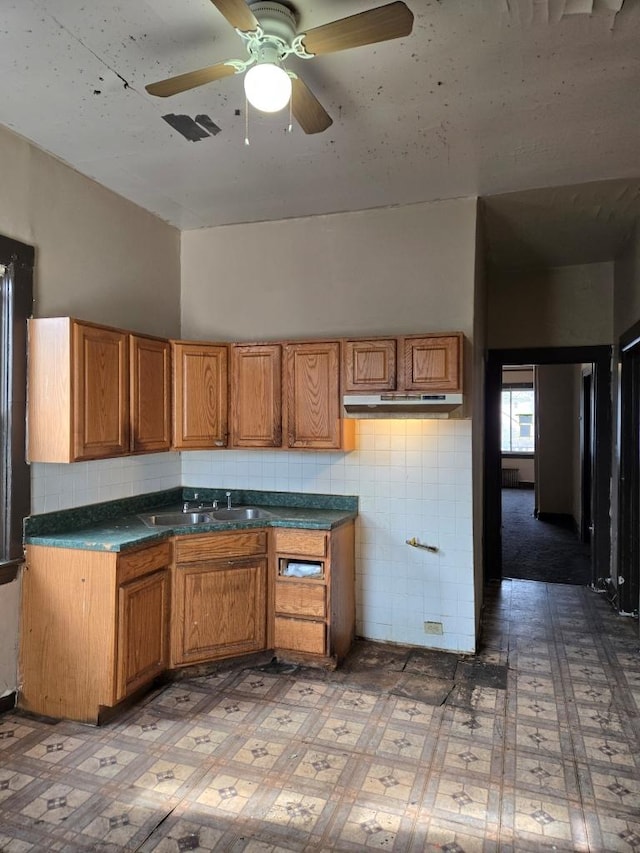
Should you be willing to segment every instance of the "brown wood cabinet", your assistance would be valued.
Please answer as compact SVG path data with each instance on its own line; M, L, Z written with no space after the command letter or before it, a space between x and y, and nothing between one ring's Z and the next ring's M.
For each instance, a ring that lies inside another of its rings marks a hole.
M173 447L177 449L214 449L226 447L228 442L227 386L228 382L228 345L178 341L172 341L173 387Z
M397 389L397 340L393 339L351 340L344 341L343 354L344 389L345 393L391 391Z
M340 341L322 341L290 343L285 346L286 402L284 413L285 427L284 431L286 447L302 449L352 449L354 445L354 422L341 419L340 381Z
M231 364L230 375L230 422L232 447L280 447L282 443L282 344L265 344L239 345L231 346L230 355Z
M380 393L397 391L450 392L462 392L462 363L463 337L461 333L414 335L392 338L352 339L343 341L343 380L345 393Z
M123 554L29 545L26 549L26 564L23 579L18 706L29 712L97 724L110 709L149 683L168 667L169 637L169 567L171 560L171 544L167 542Z
M28 460L38 462L72 462L169 449L168 402L170 398L169 354L167 341L64 317L29 320L28 417Z
M133 453L169 451L171 445L171 353L169 341L131 333L129 337L130 350L131 449Z
M278 447L288 449L309 449L348 450L354 447L355 422L341 419L340 386L340 345L338 341L312 341L308 342L235 345L231 347L230 396L231 447Z
M267 530L254 529L179 537L175 540L173 575L171 661L173 666L214 660L266 649L267 577Z
M299 659L334 667L345 657L353 641L355 628L354 523L348 522L330 532L313 530L274 529L273 639L272 644L278 657L285 659Z

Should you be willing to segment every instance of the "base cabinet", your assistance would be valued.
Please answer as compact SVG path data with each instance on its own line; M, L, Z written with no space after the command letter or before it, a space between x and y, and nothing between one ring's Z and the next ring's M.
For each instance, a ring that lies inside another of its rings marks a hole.
M108 710L151 681L168 667L169 567L171 560L171 544L167 542L121 555L111 552L88 551L27 545L23 581L18 706L28 712L97 724Z
M171 668L232 658L269 649L282 658L335 667L346 655L353 641L355 624L354 555L354 521L349 521L331 530L256 528L177 536L165 542L122 553L27 545L23 578L18 707L31 713L95 724L104 721L124 702Z
M267 571L267 533L263 530L248 530L240 532L224 532L177 539L173 572L172 665L176 666L219 659L266 649Z
M276 529L274 550L273 643L276 655L284 659L298 659L334 667L345 657L353 641L355 629L354 550L354 522L349 522L329 532L312 530Z

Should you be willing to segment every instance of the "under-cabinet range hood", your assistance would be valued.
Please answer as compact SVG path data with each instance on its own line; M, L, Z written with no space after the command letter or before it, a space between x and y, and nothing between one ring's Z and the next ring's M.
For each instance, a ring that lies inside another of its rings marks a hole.
M385 393L373 395L345 395L343 398L344 416L348 418L447 418L453 413L458 411L463 403L463 395L459 393L426 394L422 393Z

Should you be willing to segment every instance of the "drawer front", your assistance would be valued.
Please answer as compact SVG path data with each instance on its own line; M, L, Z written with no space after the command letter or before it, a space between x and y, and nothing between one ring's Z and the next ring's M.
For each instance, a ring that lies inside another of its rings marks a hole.
M171 562L171 542L164 542L157 545L145 548L138 551L120 556L117 562L117 585L123 584L161 568L168 567Z
M244 531L231 531L197 536L181 537L175 538L174 549L176 563L196 562L207 559L240 557L257 555L267 553L267 534L265 530L248 530Z
M310 530L286 529L276 529L276 551L300 555L325 557L327 549L327 535L324 531Z
M276 612L296 616L304 616L324 618L326 614L325 586L318 584L308 584L292 582L277 582L275 593L275 606Z
M274 639L276 648L321 655L325 655L325 624L321 622L307 621L284 617L276 617Z

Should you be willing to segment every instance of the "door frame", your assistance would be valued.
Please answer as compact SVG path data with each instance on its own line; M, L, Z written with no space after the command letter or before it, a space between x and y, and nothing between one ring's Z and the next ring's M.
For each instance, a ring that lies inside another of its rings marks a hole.
M593 374L594 415L592 425L592 438L594 450L594 464L592 474L592 574L591 583L595 586L599 577L608 577L610 573L610 550L611 542L610 513L612 426L611 397L611 381L612 347L607 345L596 346L506 349L490 349L487 353L485 384L484 512L483 560L485 581L502 579L502 550L501 535L502 515L501 500L500 395L503 366L522 364L545 365L554 364L593 363Z
M581 507L580 528L580 538L583 543L590 544L592 528L592 474L594 467L594 449L592 437L593 411L594 396L593 391L593 373L592 368L582 370L580 396L581 419L580 424L580 449L581 488L580 503Z
M617 578L623 577L625 582L617 581L619 611L630 613L639 609L640 576L640 321L620 336L619 347L620 389L620 450L618 480L618 521Z

